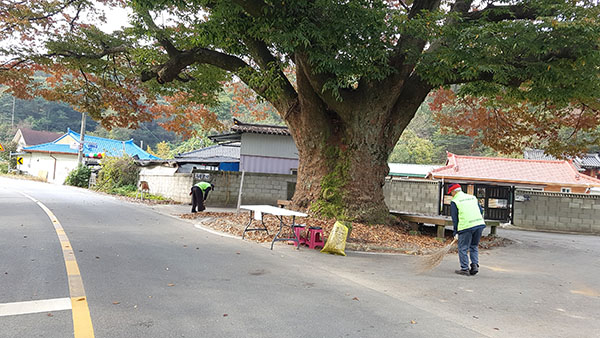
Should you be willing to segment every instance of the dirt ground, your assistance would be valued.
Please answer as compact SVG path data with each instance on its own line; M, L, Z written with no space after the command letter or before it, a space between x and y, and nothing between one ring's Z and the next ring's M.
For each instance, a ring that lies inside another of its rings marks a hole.
M385 252L394 252L418 255L431 253L448 244L452 237L452 230L446 229L446 242L443 243L435 239L435 226L426 226L420 234L414 235L410 234L408 225L399 220L395 225L370 225L359 223L352 223L352 229L346 245L346 250ZM194 214L183 214L179 217L186 219L197 219L201 225L219 231L234 235L241 236L245 227L249 220L249 214L246 212L238 214L232 213L202 212ZM279 229L279 220L274 217L264 217L264 223L268 229L268 234L263 231L246 232L245 239L258 242L270 242ZM325 238L330 233L336 220L326 220L309 217L301 219L303 225L323 227ZM487 249L498 246L508 245L511 241L498 237L486 237L481 238L480 248ZM291 237L291 231L288 227L284 227L281 237ZM253 221L255 226L257 221Z

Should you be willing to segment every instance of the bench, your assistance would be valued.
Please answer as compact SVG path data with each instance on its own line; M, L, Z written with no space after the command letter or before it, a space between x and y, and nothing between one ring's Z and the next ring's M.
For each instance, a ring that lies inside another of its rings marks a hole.
M292 203L292 201L288 200L277 200L277 203L278 207L283 208L290 206Z
M451 217L442 215L436 216L419 215L396 211L390 211L391 214L398 217L403 220L408 222L412 225L419 226L425 224L432 224L436 226L436 239L440 240L444 240L445 236L445 226L453 226L453 223ZM484 220L486 225L490 227L490 236L496 236L496 227L500 225L500 221L494 220Z

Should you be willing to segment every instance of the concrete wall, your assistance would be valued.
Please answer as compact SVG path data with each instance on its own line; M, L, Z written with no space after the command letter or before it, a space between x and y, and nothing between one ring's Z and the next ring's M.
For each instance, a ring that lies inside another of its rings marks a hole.
M170 173L158 169L141 168L140 179L148 182L151 193L158 194L182 203L191 203L191 197L189 193L192 185L203 179L207 179L215 185L215 190L210 192L207 202L207 206L225 206L234 207L237 203L242 172L214 171L201 171L193 174L187 173ZM263 204L276 205L277 200L288 199L288 195L296 183L296 175L288 175L253 173L246 172L244 178L244 185L242 195L242 204Z
M542 230L565 231L583 233L591 233L600 234L600 195L537 192L524 190L517 190L515 193L514 225L525 228Z
M148 182L150 193L160 195L182 203L188 203L192 198L188 195L193 184L193 176L189 173L175 173L176 168L166 167L158 167L148 168L144 167L140 169L139 181L144 181Z
M76 168L78 164L77 159L77 155L38 153L34 152L23 155L23 165L19 165L16 167L30 175L39 177L49 182L59 184L63 184L69 173Z
M432 215L437 215L439 210L438 204L439 198L439 181L411 179L393 178L387 180L383 188L384 190L385 202L390 210Z

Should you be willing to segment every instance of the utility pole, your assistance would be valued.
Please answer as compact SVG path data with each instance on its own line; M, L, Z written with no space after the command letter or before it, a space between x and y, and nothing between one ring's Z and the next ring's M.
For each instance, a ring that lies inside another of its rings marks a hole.
M78 154L78 164L83 165L83 154L84 140L85 132L86 120L86 116L85 112L82 112L81 128L80 133L80 139L78 149L79 149Z
M11 129L15 128L14 127L14 123L15 109L15 100L16 100L14 96L13 97L12 112L11 125Z

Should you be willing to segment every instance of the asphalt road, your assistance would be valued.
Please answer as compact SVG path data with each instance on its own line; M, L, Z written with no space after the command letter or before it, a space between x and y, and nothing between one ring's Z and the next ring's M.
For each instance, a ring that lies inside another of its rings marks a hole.
M134 204L83 189L0 178L0 315L4 307L9 314L0 316L0 337L73 337L76 310L66 309L11 315L12 303L49 300L59 302L72 296L66 270L73 265L62 257L66 242L61 243L52 221L41 207L23 193L39 201L55 215L71 245L84 286L95 337L471 337L600 337L600 323L597 319L600 309L600 237L499 230L499 234L516 240L515 245L483 252L481 272L475 278L452 274L458 264L456 255L449 255L437 269L424 275L415 275L414 268L420 258L406 255L379 255L349 252L347 257L326 255L307 249L295 250L285 244L278 244L272 252L268 246L219 235L196 228L193 224L159 212L163 209Z

